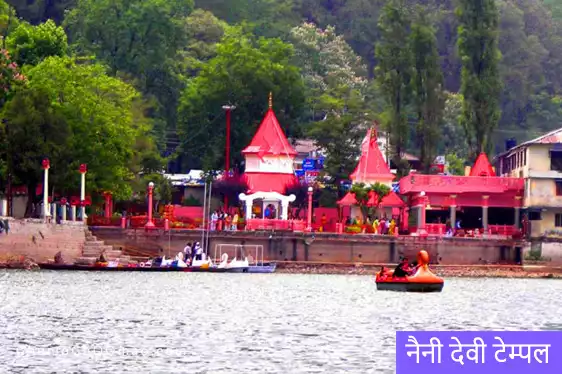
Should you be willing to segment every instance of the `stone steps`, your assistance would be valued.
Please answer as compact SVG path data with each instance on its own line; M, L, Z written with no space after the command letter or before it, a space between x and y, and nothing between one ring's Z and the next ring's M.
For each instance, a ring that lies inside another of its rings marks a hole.
M122 264L126 264L132 261L130 256L123 255L122 250L115 250L112 245L108 245L102 240L100 240L88 230L85 233L85 239L82 252L82 256L77 263L84 264L91 264L95 263L102 253L103 251L107 260L112 261L118 260Z

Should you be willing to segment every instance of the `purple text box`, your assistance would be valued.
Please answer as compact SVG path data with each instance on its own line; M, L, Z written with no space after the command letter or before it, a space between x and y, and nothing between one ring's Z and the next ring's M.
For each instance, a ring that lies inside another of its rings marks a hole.
M562 373L562 331L430 331L397 331L396 340L396 374L448 374L452 373L471 374L529 374L529 370L538 369L548 373Z

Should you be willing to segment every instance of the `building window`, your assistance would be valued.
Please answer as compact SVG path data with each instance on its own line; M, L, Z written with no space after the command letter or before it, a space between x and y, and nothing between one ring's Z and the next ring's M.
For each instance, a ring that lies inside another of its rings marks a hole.
M528 219L531 221L537 221L542 219L541 215L541 211L535 210L533 211L529 211L528 215Z
M551 154L551 170L557 171L561 171L562 173L562 152L558 151L551 151L550 156Z
M523 166L527 165L526 164L526 160L527 162L526 157L526 149L524 149L523 152Z
M562 196L562 180L558 180L560 181L555 181L556 189L556 196Z
M555 227L562 227L562 214L558 213L556 214L555 215Z

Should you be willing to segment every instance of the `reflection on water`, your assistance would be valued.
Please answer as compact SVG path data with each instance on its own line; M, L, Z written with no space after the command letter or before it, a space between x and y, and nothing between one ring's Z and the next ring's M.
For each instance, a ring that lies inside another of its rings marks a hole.
M363 276L171 273L0 272L0 358L0 372L29 372L240 373L394 373L395 330L440 329L483 330L562 329L561 308L562 281L551 280L449 279L442 294L408 294L377 291L372 278Z

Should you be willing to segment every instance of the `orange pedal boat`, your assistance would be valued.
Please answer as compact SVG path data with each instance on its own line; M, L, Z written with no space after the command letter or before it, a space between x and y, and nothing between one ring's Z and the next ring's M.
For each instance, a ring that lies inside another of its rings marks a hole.
M444 286L444 280L432 273L429 269L429 255L425 250L421 250L417 256L419 267L414 275L401 278L397 277L393 277L393 271L387 271L382 275L380 271L376 277L377 290L397 291L408 292L441 292Z

